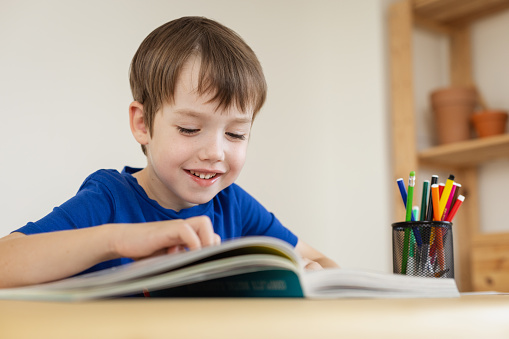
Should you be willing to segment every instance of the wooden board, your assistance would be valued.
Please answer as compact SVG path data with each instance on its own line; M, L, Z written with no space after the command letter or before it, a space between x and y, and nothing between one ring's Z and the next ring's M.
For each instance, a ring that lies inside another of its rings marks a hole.
M413 89L412 38L413 25L411 1L402 1L393 4L390 9L389 31L390 43L391 98L391 119L393 152L392 156L393 172L393 183L400 177L407 177L409 172L417 169L417 156L415 134L415 122ZM394 215L404 215L404 210L399 192L394 189Z
M488 291L509 292L509 233L496 233L494 234L482 234L475 236L472 245L472 263L473 285L474 290L479 291Z
M441 166L445 165L455 167L462 167L475 166L487 161L502 158L509 158L509 134L503 134L503 135L474 139L462 142L452 144L448 144L430 148L420 152L419 157L420 163L433 166L437 165Z
M433 21L440 24L452 26L463 26L477 20L493 14L505 9L509 8L509 0L413 0L413 10L415 14L425 20Z

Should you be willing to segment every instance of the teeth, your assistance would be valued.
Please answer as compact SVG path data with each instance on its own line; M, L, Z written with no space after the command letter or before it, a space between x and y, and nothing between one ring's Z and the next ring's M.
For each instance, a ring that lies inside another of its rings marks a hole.
M202 179L209 179L217 175L215 174L217 173L200 173L190 170L190 173L196 176L201 178Z

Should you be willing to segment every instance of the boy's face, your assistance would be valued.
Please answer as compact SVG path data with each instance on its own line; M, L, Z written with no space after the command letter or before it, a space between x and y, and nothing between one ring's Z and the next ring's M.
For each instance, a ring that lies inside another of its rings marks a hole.
M151 198L155 199L164 207L177 210L208 202L219 192L233 183L239 175L245 162L249 136L252 123L252 112L243 113L234 107L226 110L217 107L217 102L208 102L212 95L200 95L196 92L200 60L194 57L186 64L178 80L175 93L175 103L165 105L155 114L152 135L148 137L147 150L147 167L143 172L143 179L139 181Z

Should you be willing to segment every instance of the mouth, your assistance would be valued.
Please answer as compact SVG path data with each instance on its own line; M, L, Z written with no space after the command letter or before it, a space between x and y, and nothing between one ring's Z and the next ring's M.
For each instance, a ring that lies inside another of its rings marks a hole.
M199 172L191 170L188 171L188 172L193 175L199 178L207 180L211 179L217 176L218 173L212 172Z

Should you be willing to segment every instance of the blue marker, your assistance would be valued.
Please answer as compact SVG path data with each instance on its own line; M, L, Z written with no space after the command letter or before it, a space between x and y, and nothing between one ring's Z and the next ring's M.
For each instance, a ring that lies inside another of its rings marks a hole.
M398 180L397 178L397 182L405 208L406 210L407 202L407 193L403 178L399 178ZM412 229L418 246L420 247L422 244L422 240L420 232L418 228L417 227L413 227ZM411 221L416 221L415 215L411 212Z

